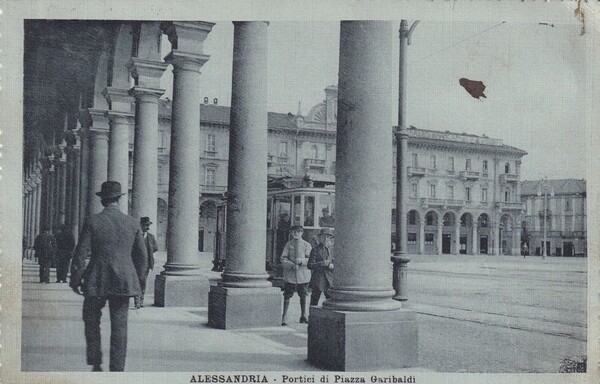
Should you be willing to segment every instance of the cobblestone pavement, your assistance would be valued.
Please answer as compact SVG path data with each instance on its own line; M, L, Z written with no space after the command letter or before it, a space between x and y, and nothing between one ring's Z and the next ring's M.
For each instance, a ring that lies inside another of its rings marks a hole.
M563 357L586 354L586 259L550 258L545 261L538 257L448 256L413 256L409 266L409 301L404 305L417 311L419 330L419 369L441 372L557 372ZM165 308L149 307L130 311L127 371L302 371L315 369L306 363L307 325L296 323L299 316L299 300L295 296L290 304L290 326L228 331L207 328L207 308ZM37 267L26 259L23 275L22 371L87 371L81 312L82 298L72 293L66 284L37 284ZM107 309L102 324L103 348L107 359L110 325ZM154 273L150 274L146 303L152 303ZM162 265L166 259L164 253L158 253L156 265ZM204 255L204 269L210 269L210 255Z

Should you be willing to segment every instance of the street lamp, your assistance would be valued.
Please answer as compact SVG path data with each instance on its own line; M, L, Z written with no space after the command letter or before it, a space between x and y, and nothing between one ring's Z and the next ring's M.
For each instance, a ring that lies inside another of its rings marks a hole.
M538 186L538 191L537 193L538 197L544 196L544 203L543 205L544 209L543 232L542 257L545 261L547 254L547 222L548 200L548 194L550 194L550 197L554 197L554 189L555 188L551 187L549 192L548 190L549 185L547 177L545 177Z
M407 20L401 20L399 32L400 45L399 50L399 85L398 128L396 134L396 146L397 150L396 165L396 229L395 233L396 241L396 246L391 260L393 263L393 285L396 292L394 299L401 301L407 300L406 289L407 284L406 277L406 265L410 260L407 256L407 237L406 218L407 214L406 210L407 204L407 167L408 134L406 130L406 49L410 42L410 37L414 29L419 22L418 20L414 22L409 29Z

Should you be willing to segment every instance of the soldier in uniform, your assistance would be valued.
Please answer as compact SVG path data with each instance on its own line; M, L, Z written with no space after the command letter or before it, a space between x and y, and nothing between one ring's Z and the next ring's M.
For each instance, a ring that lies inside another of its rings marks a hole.
M309 243L302 239L303 229L300 225L295 225L290 228L292 238L286 243L281 256L281 260L283 268L284 292L284 305L282 317L282 326L287 325L286 319L289 306L289 302L294 293L297 292L300 299L301 312L300 323L308 323L306 316L306 305L307 287L311 277L311 273L307 267L310 253L312 248Z

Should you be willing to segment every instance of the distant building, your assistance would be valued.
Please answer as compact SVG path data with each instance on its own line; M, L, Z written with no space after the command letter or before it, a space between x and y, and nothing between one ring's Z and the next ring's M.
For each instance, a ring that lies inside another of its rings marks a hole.
M424 130L411 127L409 131L409 174L408 245L410 253L519 254L521 226L523 210L519 197L520 161L527 152L503 144L501 140L474 135ZM325 90L325 101L313 106L305 116L300 107L296 114L268 113L268 156L266 160L270 178L301 177L309 173L332 181L335 174L337 107L337 86L328 86ZM213 252L216 223L216 207L227 188L230 108L205 98L200 110L201 147L199 153L201 162L200 191L199 249ZM159 203L157 230L159 245L163 247L166 228L168 189L170 126L171 109L170 102L161 100L159 118ZM393 199L389 207L396 206Z
M542 255L544 233L543 229L546 225L546 243L547 255L556 256L587 256L586 199L586 181L579 179L559 179L557 180L547 180L546 187L543 180L523 181L521 191L521 200L526 206L525 216L522 226L522 235L523 243L527 244L531 254ZM544 208L544 201L543 188L548 192L546 206ZM546 223L544 223L544 209L546 209Z

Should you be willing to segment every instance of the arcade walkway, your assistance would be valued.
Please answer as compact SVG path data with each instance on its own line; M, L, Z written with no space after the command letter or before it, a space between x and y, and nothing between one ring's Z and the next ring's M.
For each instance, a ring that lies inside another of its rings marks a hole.
M424 368L409 371L465 372L556 372L563 357L586 354L586 259L550 258L544 263L540 258L460 256L416 256L409 266L410 306L417 311L419 327L419 365ZM207 328L208 308L158 308L150 306L137 311L131 309L128 357L126 371L210 372L221 371L306 371L315 370L306 360L307 326L296 322L299 317L298 302L295 296L291 303L290 326L226 331ZM25 259L23 282L22 371L87 371L81 312L82 298L72 293L66 284L37 284L37 266ZM104 352L107 359L109 330L108 311L106 309L102 325ZM158 253L157 265L164 263L167 255ZM204 268L207 272L210 266L210 256L206 255ZM146 301L151 305L153 292L151 287Z

